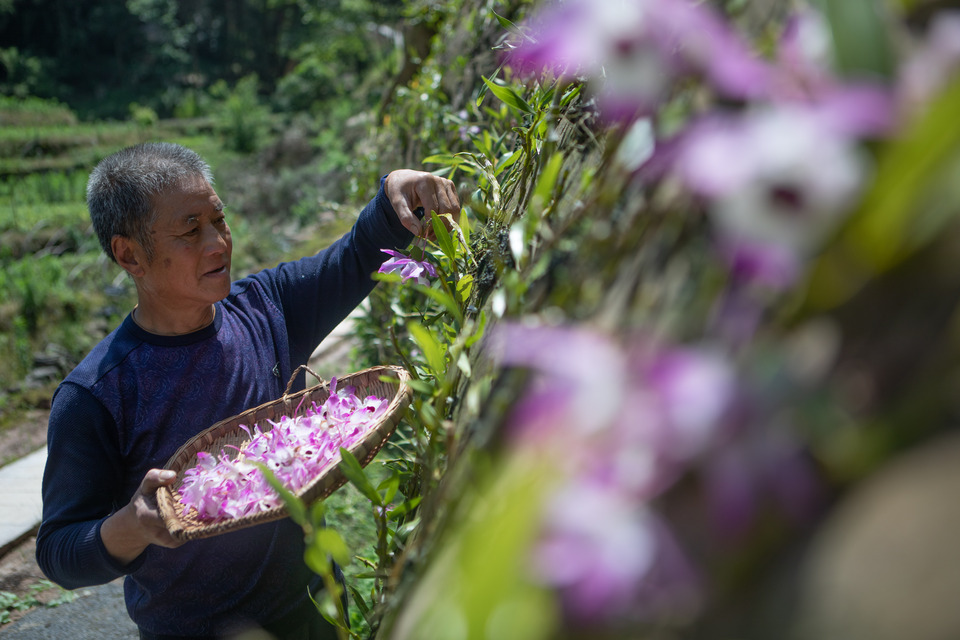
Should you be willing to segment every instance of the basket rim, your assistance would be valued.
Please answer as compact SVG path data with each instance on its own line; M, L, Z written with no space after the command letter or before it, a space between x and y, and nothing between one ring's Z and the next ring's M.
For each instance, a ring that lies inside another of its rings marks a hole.
M223 438L238 431L241 423L249 428L266 421L267 413L281 406L283 414L294 415L302 401L326 392L328 398L331 381L326 381L302 364L292 375L285 391L280 397L221 420L188 439L168 459L163 468L175 471L178 476L171 486L160 486L156 494L159 511L170 534L176 539L184 541L209 537L284 518L290 515L285 504L266 510L232 519L196 523L183 517L179 499L179 488L182 484L184 472L196 465L196 452L207 450ZM348 450L365 467L393 433L412 397L412 389L407 383L412 377L405 368L393 365L382 365L368 368L336 378L338 386L354 386L357 379L368 381L368 385L384 382L381 378L385 375L396 380L396 387L385 414L371 424L366 435ZM327 470L315 477L294 494L309 504L326 497L345 483L346 479L339 467L339 454ZM295 378L304 369L321 381L317 384L291 394L289 390Z

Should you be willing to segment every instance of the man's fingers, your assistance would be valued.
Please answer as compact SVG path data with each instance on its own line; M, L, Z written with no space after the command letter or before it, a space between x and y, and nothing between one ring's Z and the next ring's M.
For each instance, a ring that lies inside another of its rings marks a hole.
M396 170L389 175L386 182L386 192L402 225L415 235L431 237L432 233L432 226L430 219L431 213L451 214L454 220L459 220L460 212L459 198L453 182L426 172L407 170ZM425 213L422 220L413 211L421 207Z
M394 206L399 219L405 228L415 235L420 235L422 231L422 227L420 219L408 205L404 202L402 203L395 203Z
M176 478L177 473L171 470L151 469L145 476L140 486L141 493L148 495L156 492L159 487L171 484Z

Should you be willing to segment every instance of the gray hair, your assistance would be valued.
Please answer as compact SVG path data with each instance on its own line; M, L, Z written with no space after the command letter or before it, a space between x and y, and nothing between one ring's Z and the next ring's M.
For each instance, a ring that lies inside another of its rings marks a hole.
M178 144L168 143L145 143L120 150L100 161L91 173L87 185L87 203L94 229L104 252L116 263L111 246L112 237L117 235L135 240L143 247L150 261L153 257L153 242L149 232L156 215L155 207L156 197L167 189L181 186L192 179L201 178L213 185L213 178L209 165L195 152Z

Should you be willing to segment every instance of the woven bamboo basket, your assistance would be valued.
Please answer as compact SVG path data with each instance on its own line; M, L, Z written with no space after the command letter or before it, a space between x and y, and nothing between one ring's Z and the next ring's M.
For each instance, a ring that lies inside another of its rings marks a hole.
M277 421L284 415L292 417L304 412L314 402L321 404L330 396L329 383L325 382L292 394L288 393L297 375L304 370L321 379L305 366L301 366L292 376L283 395L279 398L218 422L190 439L171 457L164 468L177 471L177 480L169 487L161 487L157 492L158 507L168 530L174 538L185 541L210 537L252 526L281 519L290 515L284 505L238 518L218 521L205 521L198 518L195 510L185 515L179 492L185 471L197 465L197 453L201 451L217 455L231 446L238 447L251 437L239 425L245 425L252 430L255 424L264 432L272 428L270 420ZM379 420L370 423L367 434L349 450L364 467L369 463L396 428L412 396L412 389L406 384L411 375L403 368L391 366L379 366L337 378L337 388L355 387L357 396L373 395L391 399L387 410ZM340 469L338 455L328 468L294 494L308 504L327 497L347 481Z

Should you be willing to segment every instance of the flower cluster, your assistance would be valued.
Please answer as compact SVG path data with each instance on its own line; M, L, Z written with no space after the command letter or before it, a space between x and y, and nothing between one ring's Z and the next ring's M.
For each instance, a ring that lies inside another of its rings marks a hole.
M510 52L509 63L520 72L539 71L582 78L593 91L600 115L610 122L630 122L656 113L685 81L695 79L725 101L725 106L691 115L685 128L658 143L641 176L651 182L667 174L675 177L692 194L703 200L716 230L717 254L729 264L735 280L779 291L796 283L804 264L855 203L869 177L869 162L861 148L864 139L890 134L898 117L896 91L871 79L840 78L832 71L833 47L829 26L816 10L803 6L788 20L772 60L760 58L712 5L684 0L575 0L548 4L527 23L526 38ZM919 66L949 68L960 58L948 42L957 25L945 20L938 23L937 40L923 51L922 59L905 71L903 84L912 96L929 94L927 77L910 70Z
M696 613L703 596L700 572L656 504L683 478L695 474L707 480L705 495L708 526L725 540L735 541L755 523L763 507L771 502L785 506L781 517L792 519L808 516L816 505L817 489L815 474L788 429L782 429L746 401L751 387L724 354L711 346L679 346L635 338L624 342L589 328L502 325L491 340L492 354L502 366L531 368L534 377L510 415L509 426L515 449L551 455L558 477L548 496L542 518L540 539L531 555L533 576L559 593L564 611L579 623L628 618L640 620Z
M278 422L270 421L271 429L262 432L256 424L251 432L247 426L240 425L251 437L237 449L238 453L233 459L225 450L218 456L198 451L198 464L185 472L180 494L185 513L195 511L200 519L210 521L236 518L260 512L281 505L281 500L254 462L266 465L287 489L296 492L339 462L339 448L349 449L369 433L369 427L386 412L389 402L376 396L358 397L353 386L338 390L335 377L330 384L330 395L322 405L312 404L302 415L282 416Z

